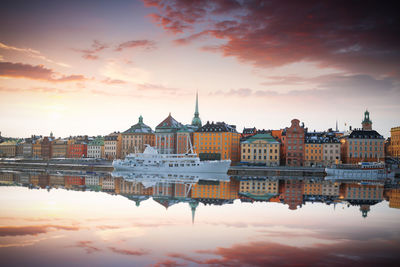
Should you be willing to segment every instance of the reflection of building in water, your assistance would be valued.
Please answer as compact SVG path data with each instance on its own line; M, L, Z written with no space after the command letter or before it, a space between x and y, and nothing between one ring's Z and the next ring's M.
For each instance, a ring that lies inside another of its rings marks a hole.
M109 192L115 192L115 182L113 177L103 177L101 178L100 179L100 184L102 188L102 191Z
M190 197L190 191L193 184L187 183L175 183L161 182L157 182L153 187L153 199L162 205L166 208L175 204L182 201L188 201Z
M233 200L238 198L239 185L239 181L237 181L231 178L230 181L209 181L201 180L196 184L192 185L191 197L195 199L203 199L201 200L210 199Z
M369 185L364 185L357 183L342 183L340 187L340 198L347 200L349 204L355 206L360 205L360 210L364 218L367 217L367 214L370 210L370 206L380 202L383 200L383 194L384 188L383 184Z
M306 180L305 179L303 188L304 192L304 195L311 196L318 196L322 195L322 185L321 181L316 181L312 179L308 180Z
M397 189L388 189L386 193L386 195L388 199L389 203L389 207L391 208L395 208L399 209L400 207L400 189L396 188Z
M240 181L239 193L248 193L256 195L271 194L278 194L279 182L278 180L274 179L269 179L265 178L267 179L245 179Z
M293 210L297 210L297 206L302 206L303 202L303 191L304 183L302 180L294 179L289 179L284 181L283 193L282 193L280 197L284 204L288 204L289 205L289 209Z
M242 201L246 202L263 201L270 201L270 199L278 195L279 181L275 179L264 179L258 178L260 179L243 179L240 181L239 192L239 197Z
M0 172L0 182L3 184L11 184L15 181L15 177L14 173L10 172Z
M65 177L64 175L65 188L69 188L67 189L74 188L83 188L81 187L85 185L85 177L77 176L72 176L66 175Z
M60 175L55 175L51 174L50 176L49 174L49 185L53 187L63 186L65 185L64 176Z
M340 197L346 200L373 200L382 201L383 199L383 193L384 187L382 184L372 185L362 185L358 183L342 183L340 189Z
M335 196L335 197L339 196L340 183L336 182L328 181L325 180L321 182L322 184L322 195L325 196Z

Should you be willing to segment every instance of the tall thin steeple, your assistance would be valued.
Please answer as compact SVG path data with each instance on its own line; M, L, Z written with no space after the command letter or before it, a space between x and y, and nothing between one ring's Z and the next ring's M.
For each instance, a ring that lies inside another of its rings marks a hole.
M338 129L338 121L336 119L336 132L340 131Z
M195 126L200 127L202 126L201 119L199 118L198 101L198 92L196 92L196 98L195 111L194 116L192 120L192 125Z

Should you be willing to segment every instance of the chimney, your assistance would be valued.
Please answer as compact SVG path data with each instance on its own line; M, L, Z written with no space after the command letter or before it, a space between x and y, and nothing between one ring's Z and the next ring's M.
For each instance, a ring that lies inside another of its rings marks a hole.
M352 130L352 126L349 126L349 130L351 131Z

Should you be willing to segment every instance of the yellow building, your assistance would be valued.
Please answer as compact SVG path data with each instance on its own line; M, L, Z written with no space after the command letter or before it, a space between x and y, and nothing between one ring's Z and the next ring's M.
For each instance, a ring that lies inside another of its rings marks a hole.
M110 160L112 159L121 158L122 139L122 135L119 133L113 133L104 137L104 154L105 158Z
M400 125L399 127L395 127L391 128L390 151L392 157L399 158L400 156Z
M239 192L240 193L257 195L274 194L272 195L278 194L279 186L279 182L278 180L266 179L246 179L240 181Z
M315 141L316 142L308 141L306 139L305 148L305 161L304 165L307 166L322 166L323 162L323 144L319 142Z
M52 157L55 158L67 158L68 144L67 140L59 139L57 139L52 141Z
M207 122L207 123L194 133L194 151L199 155L200 159L218 159L225 160L229 159L233 162L240 162L240 134L236 130L235 126L226 124L222 122L212 123Z
M5 141L7 142L0 143L0 157L14 157L16 156L17 142L18 141Z
M280 143L273 138L270 134L257 134L240 143L241 145L241 162L246 163L257 164L261 164L269 166L278 166L280 161Z
M32 156L35 158L40 158L42 157L41 150L42 146L41 145L41 140L38 139L37 141L36 139L32 145Z

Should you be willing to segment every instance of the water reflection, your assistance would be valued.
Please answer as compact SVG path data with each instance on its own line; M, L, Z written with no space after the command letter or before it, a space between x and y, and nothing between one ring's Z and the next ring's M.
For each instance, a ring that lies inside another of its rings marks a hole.
M49 172L9 172L0 172L0 228L0 255L3 266L200 266L271 266L283 265L388 266L398 262L400 246L399 212L400 192L396 182L329 180L316 177L217 177L156 174Z
M0 184L4 186L11 185L25 186L31 189L45 189L49 191L55 188L63 188L68 190L85 191L100 191L123 196L135 202L136 206L151 197L155 201L166 208L181 202L189 203L193 216L196 208L199 203L207 205L221 205L230 204L238 198L241 202L273 202L287 205L290 210L297 210L307 203L324 203L328 205L345 204L349 206L359 206L362 217L367 217L371 207L385 199L389 202L389 208L400 208L400 187L398 182L393 180L360 181L337 179L327 179L319 177L288 177L280 176L274 177L236 176L230 177L224 174L178 174L115 172L111 173L81 172L35 172L5 171L0 173Z

